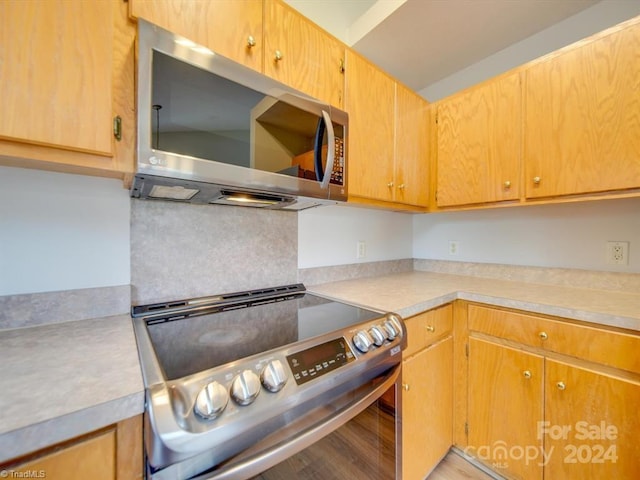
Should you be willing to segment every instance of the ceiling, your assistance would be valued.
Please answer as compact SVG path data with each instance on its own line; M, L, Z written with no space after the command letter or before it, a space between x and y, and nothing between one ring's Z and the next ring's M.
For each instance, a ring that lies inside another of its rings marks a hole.
M286 0L290 5L362 54L414 90L418 91L524 39L596 4L599 0Z

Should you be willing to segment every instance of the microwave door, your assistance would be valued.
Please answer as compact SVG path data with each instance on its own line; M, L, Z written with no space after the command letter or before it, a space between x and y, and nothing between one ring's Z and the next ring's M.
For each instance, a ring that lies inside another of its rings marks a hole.
M322 109L322 117L319 118L316 133L314 145L314 162L316 178L320 183L321 189L327 189L331 178L331 174L334 170L335 156L335 135L332 122L328 113ZM322 149L325 130L327 134L327 153L326 170L323 169L322 162Z

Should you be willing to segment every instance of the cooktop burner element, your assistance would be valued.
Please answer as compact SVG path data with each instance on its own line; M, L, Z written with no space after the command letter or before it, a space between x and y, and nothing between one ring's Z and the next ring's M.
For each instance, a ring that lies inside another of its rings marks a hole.
M321 297L307 292L302 284L286 286L134 307L132 313L140 353L147 398L145 440L149 478L189 478L222 464L266 436L318 409L325 409L333 402L346 402L375 379L397 371L406 342L406 331L402 319L396 314L378 312Z
M176 315L174 305L170 314L147 320L147 328L157 357L167 380L173 380L259 353L267 351L378 317L379 313L305 293L301 285L294 292L289 288L284 296L257 299L255 294L248 292L245 298L233 297L240 302L213 305L210 312L199 303L200 310L190 315L184 314ZM160 308L156 306L154 310L156 317Z

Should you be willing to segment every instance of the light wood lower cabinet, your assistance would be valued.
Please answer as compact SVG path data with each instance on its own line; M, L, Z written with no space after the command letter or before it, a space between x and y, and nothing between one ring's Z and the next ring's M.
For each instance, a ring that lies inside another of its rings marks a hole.
M515 448L534 449L539 453L543 444L536 436L537 423L543 421L543 385L544 357L470 337L469 344L469 405L468 420L469 444L465 450L496 471L514 478L529 479L542 479L542 466L537 458L530 462L527 458L515 458L507 453Z
M506 310L474 305L468 305L468 371L467 444L459 446L506 478L533 480L542 479L640 479L640 417L636 411L640 401L640 371L636 364L638 335L613 329L588 326Z
M547 359L545 363L545 423L542 427L545 449L550 461L544 466L545 478L593 480L608 479L640 479L640 416L637 409L640 404L640 381L628 379L559 361Z
M109 427L29 455L23 459L0 466L0 470L8 473L7 478L44 478L54 480L134 480L143 478L142 427L142 416L136 416Z
M404 354L402 380L403 385L402 400L402 478L406 480L420 480L430 473L446 454L452 443L452 419L453 391L452 387L453 365L453 342L451 326L452 307L450 305L407 319L409 345ZM406 355L407 351L413 354Z

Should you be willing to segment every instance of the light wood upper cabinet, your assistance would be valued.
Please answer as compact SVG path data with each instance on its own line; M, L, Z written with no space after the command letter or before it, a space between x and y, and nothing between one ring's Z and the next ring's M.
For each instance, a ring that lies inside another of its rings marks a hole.
M586 42L532 66L526 70L525 95L525 126L524 149L526 198L536 198L640 188L640 22L636 20L601 37Z
M519 196L521 133L522 122L520 73L515 73L485 83L466 92L441 101L437 108L437 204L439 207L516 200Z
M133 170L134 120L133 73L133 31L127 21L126 6L115 0L92 2L81 0L55 0L36 2L11 0L0 2L0 87L3 109L0 119L0 163L5 165L34 167L65 171L122 177ZM114 116L122 117L123 137L119 142L114 139Z
M395 202L419 206L427 206L429 198L428 165L429 148L428 144L429 114L427 101L409 89L397 83L396 87L395 144L395 168L393 198Z
M358 201L385 202L426 207L428 203L428 136L429 120L428 103L419 96L394 80L364 58L349 50L347 56L345 108L349 113L348 185L350 198L357 197Z
M381 200L391 201L393 197L394 165L394 151L395 81L368 61L352 51L348 50L346 58L346 83L345 108L349 115L348 162L347 178L349 195Z
M287 5L278 0L265 0L264 9L264 73L281 82L337 107L342 107L344 90L344 64L345 46L339 41Z
M204 1L182 0L130 0L130 15L135 18L142 18L165 29L185 37L239 63L258 71L262 71L263 47L263 0L226 0Z
M108 128L96 128L111 125L112 102L111 79L112 57L111 43L114 35L112 17L113 3L108 1L89 3L81 0L67 1L26 2L19 1L0 1L0 20L2 24L0 31L0 85L3 107L0 117L0 136L43 145L50 145L109 155L111 151L112 131Z

